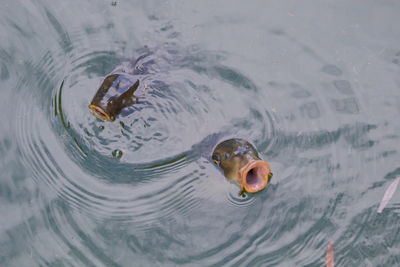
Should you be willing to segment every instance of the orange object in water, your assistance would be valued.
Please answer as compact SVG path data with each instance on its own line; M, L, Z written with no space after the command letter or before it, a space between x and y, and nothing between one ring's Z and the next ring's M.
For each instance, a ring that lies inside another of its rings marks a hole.
M326 264L327 267L334 267L334 250L333 241L330 241L328 246L325 260Z
M250 193L255 193L264 189L269 183L272 176L269 164L265 161L261 160L254 146L245 140L241 139L229 139L218 144L213 151L212 158L213 162L223 170L225 177L236 182L241 186L241 190Z

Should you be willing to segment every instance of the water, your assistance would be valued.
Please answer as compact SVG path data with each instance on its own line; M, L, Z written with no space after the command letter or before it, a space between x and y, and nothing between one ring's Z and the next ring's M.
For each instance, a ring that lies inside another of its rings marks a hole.
M258 1L245 4L241 1L18 1L4 0L0 12L0 120L0 171L0 266L324 266L327 245L334 241L335 261L338 266L399 266L400 192L396 193L383 212L378 215L377 208L386 188L400 173L399 137L400 127L400 58L399 3L395 1L366 1L362 3L345 1ZM111 123L101 122L89 113L87 106L105 75L125 60L133 58L146 46L157 54L159 64L155 73L148 77L148 86L134 112ZM226 181L220 172L197 150L209 136L241 136L255 144L261 156L270 163L274 175L271 185L259 194L240 197L237 186Z

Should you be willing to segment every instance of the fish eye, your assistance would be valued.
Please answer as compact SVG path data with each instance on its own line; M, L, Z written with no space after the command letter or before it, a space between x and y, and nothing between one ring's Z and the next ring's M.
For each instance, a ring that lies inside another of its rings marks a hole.
M212 159L214 163L214 164L219 165L221 160L220 157L220 155L218 154L214 154L212 155Z

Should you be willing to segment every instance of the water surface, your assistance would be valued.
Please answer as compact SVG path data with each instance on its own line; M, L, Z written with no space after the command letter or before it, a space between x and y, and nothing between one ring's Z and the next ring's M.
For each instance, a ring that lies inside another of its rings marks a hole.
M345 1L256 1L245 4L241 1L17 1L5 0L0 11L0 153L0 213L0 266L324 266L327 246L332 239L335 249L335 261L338 266L399 266L400 194L396 194L380 215L376 211L385 190L400 173L399 137L400 127L400 30L400 4L396 1L365 1L361 3ZM156 69L145 81L147 87L133 111L111 123L97 120L87 108L103 77L122 62L139 56L145 47L155 52ZM274 175L271 185L259 194L240 197L237 186L228 182L207 158L207 146L202 145L210 136L216 138L232 136L243 137L255 144L261 156L270 163Z

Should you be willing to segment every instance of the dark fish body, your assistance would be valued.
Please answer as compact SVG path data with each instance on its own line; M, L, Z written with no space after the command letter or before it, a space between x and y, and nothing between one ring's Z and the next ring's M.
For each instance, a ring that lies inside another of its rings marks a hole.
M111 121L115 120L116 116L125 108L130 106L136 103L137 99L134 93L137 89L139 85L139 80L133 76L125 73L119 74L111 74L106 77L95 95L90 103L89 107L94 115L100 119L104 120Z
M178 50L175 44L170 44L166 43L160 46L150 48L145 47L135 50L135 54L139 56L134 59L122 62L110 73L103 79L102 83L89 106L90 109L95 116L103 120L114 121L119 114L124 115L136 109L134 108L130 109L126 107L134 105L137 101L137 95L145 92L141 89L154 88L158 89L168 87L163 76L173 70L185 68L193 64L193 60L190 54L180 52L181 49Z
M137 96L134 94L143 80L147 78L150 75L159 72L158 68L161 60L155 60L156 56L153 52L150 52L146 47L140 51L142 55L135 60L123 62L118 66L109 74L105 77L102 83L98 89L91 102L89 108L95 116L102 120L110 121L114 121L124 108L131 106L137 102Z
M212 160L217 166L221 168L227 178L236 182L241 186L242 191L253 193L263 190L268 184L272 175L270 168L268 163L260 159L258 153L252 144L245 140L235 138L233 139L225 140L216 146L212 154Z

